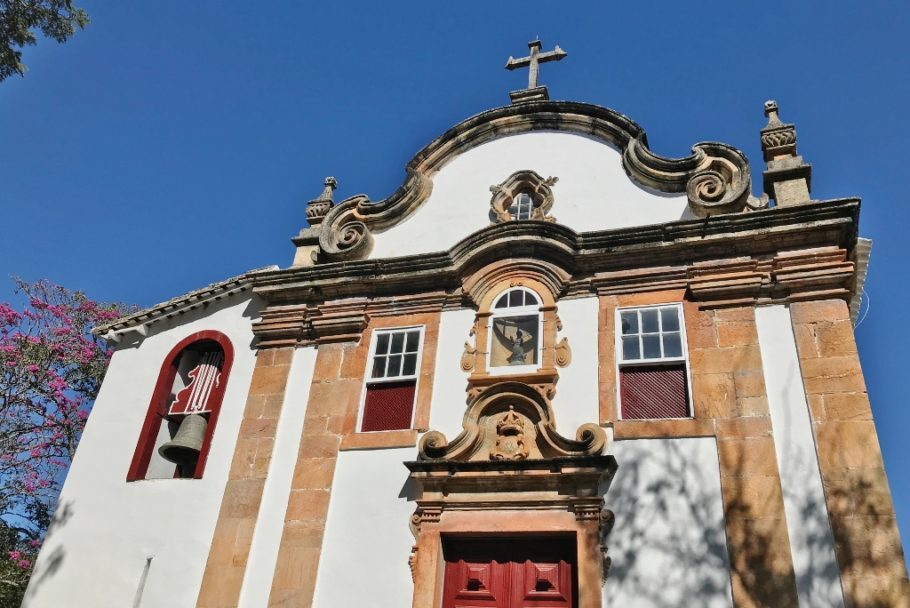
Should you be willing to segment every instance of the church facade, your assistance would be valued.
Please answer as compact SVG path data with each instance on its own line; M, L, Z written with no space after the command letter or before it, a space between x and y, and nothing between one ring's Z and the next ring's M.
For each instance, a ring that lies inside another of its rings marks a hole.
M750 165L741 151L722 143L698 143L689 157L670 159L650 151L644 130L626 116L597 105L553 100L537 81L538 63L563 59L564 50L543 53L537 40L527 58L509 60L509 69L529 67L529 87L511 94L511 104L475 115L446 131L408 162L404 184L388 198L333 200L334 178L306 208L307 225L293 240L297 252L290 267L253 270L96 328L117 347L63 490L54 523L36 564L24 606L241 607L598 607L910 606L910 585L853 332L871 245L858 235L859 199L812 200L810 167L797 152L795 126L782 122L775 102L765 103L763 195L752 195Z

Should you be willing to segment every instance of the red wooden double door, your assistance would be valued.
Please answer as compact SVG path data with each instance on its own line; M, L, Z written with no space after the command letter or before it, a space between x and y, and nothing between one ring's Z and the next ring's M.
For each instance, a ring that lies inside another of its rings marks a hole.
M446 539L443 546L445 561L445 572L443 596L443 608L573 608L577 606L577 584L575 574L575 543L573 538L553 537L477 539Z

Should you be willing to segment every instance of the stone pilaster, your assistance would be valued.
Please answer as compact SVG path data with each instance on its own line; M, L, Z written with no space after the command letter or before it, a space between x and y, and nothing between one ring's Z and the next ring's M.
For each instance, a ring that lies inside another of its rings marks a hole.
M310 391L297 461L292 482L276 569L269 600L269 606L304 608L312 605L314 591L337 456L344 433L355 426L365 362L363 351L354 343L329 343L318 346L313 382Z
M798 601L781 484L756 328L754 308L747 307L702 311L691 305L686 307L686 320L690 352L694 409L696 418L713 418L715 423L734 604L739 608L772 606L797 608Z
M209 554L197 603L197 608L219 608L237 606L266 478L271 460L274 441L293 355L294 348L265 349L258 352L242 422Z
M847 303L843 299L792 303L791 311L803 379L811 414L819 462L835 543L835 550L847 605L851 607L910 606L910 586L892 501L857 351Z

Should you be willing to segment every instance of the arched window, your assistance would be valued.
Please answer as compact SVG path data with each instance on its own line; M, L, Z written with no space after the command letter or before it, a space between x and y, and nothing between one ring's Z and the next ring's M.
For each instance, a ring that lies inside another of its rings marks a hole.
M517 287L508 290L494 300L489 325L489 368L491 373L509 373L534 371L540 366L542 343L542 318L540 310L540 298L532 291L522 287Z
M204 331L189 336L174 347L163 362L127 477L127 481L168 478L202 478L210 443L214 432L233 357L233 349L227 337L217 331Z

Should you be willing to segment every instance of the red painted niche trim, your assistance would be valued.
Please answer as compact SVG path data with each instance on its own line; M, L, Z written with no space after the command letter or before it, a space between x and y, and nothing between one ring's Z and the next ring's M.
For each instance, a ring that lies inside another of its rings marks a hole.
M177 372L177 366L182 352L195 343L207 341L218 343L224 355L219 385L213 389L209 402L211 412L209 416L206 434L192 478L200 479L203 474L212 438L214 434L222 402L227 385L234 355L232 344L225 334L212 330L204 330L188 336L173 347L163 361L127 475L126 481L135 481L145 479L158 433L167 411L171 389Z

